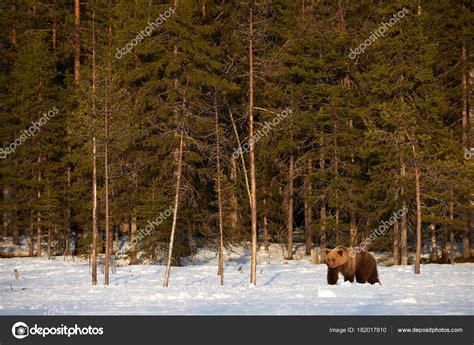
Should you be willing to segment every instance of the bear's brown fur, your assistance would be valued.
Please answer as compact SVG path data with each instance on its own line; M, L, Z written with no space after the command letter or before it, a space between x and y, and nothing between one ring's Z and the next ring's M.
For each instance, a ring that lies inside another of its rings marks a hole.
M350 249L344 246L338 246L332 250L326 249L325 250L326 263L328 267L327 280L329 285L333 285L337 283L339 273L342 273L344 277L344 281L354 282L354 276L358 283L368 283L373 284L378 282L380 285L375 258L370 253L363 251L355 254L355 256L351 256L351 252Z

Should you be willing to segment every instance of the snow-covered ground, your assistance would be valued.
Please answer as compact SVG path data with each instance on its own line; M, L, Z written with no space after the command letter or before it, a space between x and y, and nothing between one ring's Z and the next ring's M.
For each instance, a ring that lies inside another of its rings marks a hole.
M225 255L225 287L219 287L215 252L201 251L195 258L195 265L172 268L169 288L162 288L164 267L159 265L142 265L117 267L117 274L111 274L111 284L106 289L103 285L103 275L99 274L99 286L91 287L90 270L87 260L63 261L62 257L52 258L20 258L0 259L0 315L47 315L120 314L211 315L393 315L474 315L474 264L439 265L435 264L422 265L422 275L414 275L412 266L379 267L379 274L382 285L353 284L340 282L335 286L328 286L326 282L326 266L311 264L308 257L301 256L301 248L296 253L297 260L283 261L281 246L273 245L269 254L259 252L256 287L249 286L249 266L248 253L240 248ZM19 272L20 280L15 279L14 268Z

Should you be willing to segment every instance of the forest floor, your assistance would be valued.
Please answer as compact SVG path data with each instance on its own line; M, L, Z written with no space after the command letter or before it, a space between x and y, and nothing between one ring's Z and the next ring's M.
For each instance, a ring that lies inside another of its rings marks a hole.
M103 274L99 272L99 285L92 288L89 263L84 260L65 260L61 257L48 258L16 258L0 259L0 315L98 315L137 314L184 315L444 315L474 315L474 263L450 265L430 264L422 265L420 275L413 274L413 266L379 266L379 274L382 285L354 284L339 280L338 285L330 286L326 284L326 265L313 265L307 256L301 255L302 247L296 251L295 260L289 261L283 259L283 248L278 245L272 245L268 254L260 250L257 272L257 286L249 286L249 252L242 248L235 248L225 255L225 286L220 288L215 251L202 250L194 257L194 266L190 262L181 267L172 267L169 288L163 288L164 265L138 265L117 267L116 274L111 274L110 286L105 288L103 284ZM19 279L15 279L14 268L19 272Z

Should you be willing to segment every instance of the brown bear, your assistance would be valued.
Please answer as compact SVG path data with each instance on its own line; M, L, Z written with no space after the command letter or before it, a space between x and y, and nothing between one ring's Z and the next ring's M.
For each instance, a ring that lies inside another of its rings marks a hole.
M327 278L328 284L332 285L337 284L339 272L343 274L344 278L344 281L354 282L354 276L358 283L365 283L367 282L371 284L377 283L381 284L378 278L378 275L375 258L369 253L364 251L357 253L351 253L350 249L344 246L338 246L332 250L328 249L325 249L326 264L327 264L328 268Z

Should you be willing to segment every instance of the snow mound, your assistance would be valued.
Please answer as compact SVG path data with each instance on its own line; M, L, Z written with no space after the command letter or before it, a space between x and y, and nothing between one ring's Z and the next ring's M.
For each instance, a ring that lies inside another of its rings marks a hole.
M320 298L332 298L337 297L337 294L333 291L326 289L324 289L318 288L317 296Z
M417 300L413 297L409 297L411 298L407 298L393 301L392 303L395 304L417 304Z

